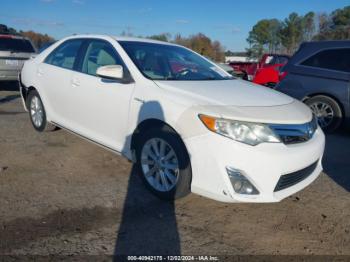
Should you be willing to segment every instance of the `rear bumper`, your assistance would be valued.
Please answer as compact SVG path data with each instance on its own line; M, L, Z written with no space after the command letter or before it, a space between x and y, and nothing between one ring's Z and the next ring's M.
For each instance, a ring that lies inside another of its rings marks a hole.
M18 75L20 71L21 70L0 70L0 81L14 81L18 80Z
M20 93L23 106L26 112L27 111L28 111L26 104L26 101L28 93L28 88L24 86L21 80L21 77L20 72L17 77L19 89Z

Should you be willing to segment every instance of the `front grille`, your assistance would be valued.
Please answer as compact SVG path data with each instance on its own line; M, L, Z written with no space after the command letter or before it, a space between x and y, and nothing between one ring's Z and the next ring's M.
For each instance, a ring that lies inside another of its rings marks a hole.
M313 136L317 128L317 121L316 117L313 117L312 121L309 122L304 124L270 124L269 126L280 138L284 144L293 144L305 142L311 139Z
M311 175L316 168L318 161L316 161L316 162L305 168L301 170L281 176L274 190L274 192L276 192L292 186L300 182L305 179L310 175Z

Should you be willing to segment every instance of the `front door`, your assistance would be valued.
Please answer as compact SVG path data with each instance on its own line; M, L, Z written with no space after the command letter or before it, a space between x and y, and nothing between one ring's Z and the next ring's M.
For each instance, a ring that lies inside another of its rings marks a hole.
M73 99L75 106L71 113L70 117L75 124L74 129L80 134L112 149L121 152L123 149L126 138L129 134L126 133L128 120L130 100L134 90L135 85L133 81L117 81L105 79L97 76L96 72L99 67L107 65L123 65L124 75L129 75L128 70L115 49L109 42L102 40L90 40L86 45L86 50L81 59L78 71L73 73L71 81L71 92L70 94Z

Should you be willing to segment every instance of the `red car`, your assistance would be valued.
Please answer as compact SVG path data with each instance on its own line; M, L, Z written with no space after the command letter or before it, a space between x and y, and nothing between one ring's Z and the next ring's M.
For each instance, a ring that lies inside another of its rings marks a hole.
M279 69L287 63L290 57L286 55L270 54L264 54L258 63L250 62L244 62L230 63L230 65L238 75L240 75L245 79L253 82L259 84L271 87L275 86L279 81Z

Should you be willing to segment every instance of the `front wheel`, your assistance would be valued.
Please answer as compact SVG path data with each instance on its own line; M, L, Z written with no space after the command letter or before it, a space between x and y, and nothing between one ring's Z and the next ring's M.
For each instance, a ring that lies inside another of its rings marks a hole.
M320 126L324 131L329 133L334 131L338 129L342 122L343 118L342 110L337 102L333 99L327 96L322 95L318 95L310 98L305 102L310 108L317 118Z
M33 126L38 132L49 131L53 131L56 127L47 121L46 116L46 112L44 106L40 97L37 91L35 90L34 90L29 93L27 101L27 106L29 113L30 119Z
M164 125L160 128L153 128L145 132L139 139L136 150L137 162L139 172L147 188L161 199L171 200L183 197L189 194L192 175L190 160L186 149L181 139L175 131L169 127Z

